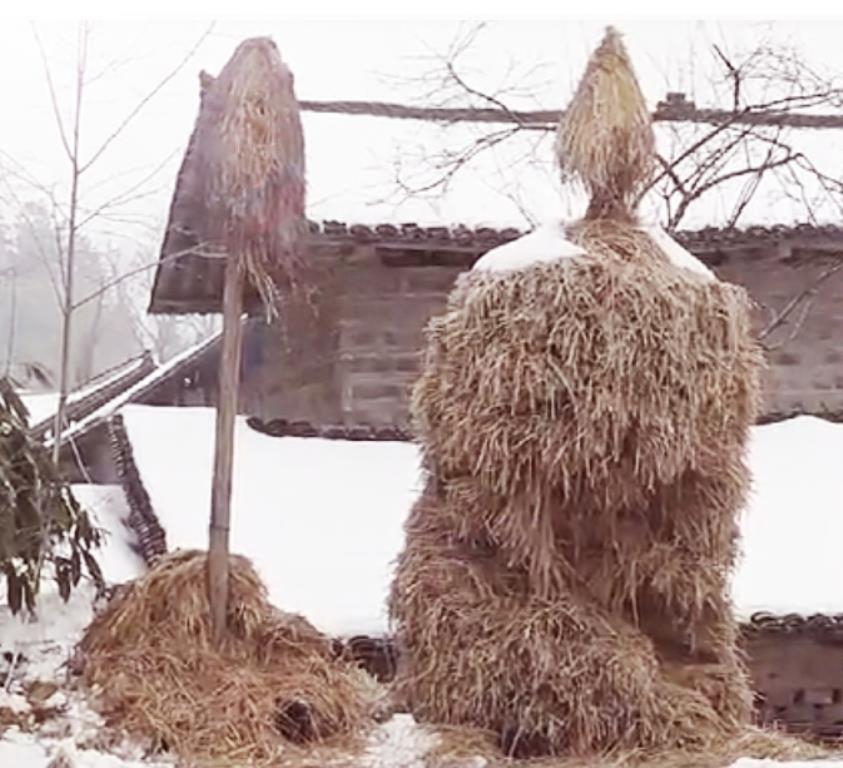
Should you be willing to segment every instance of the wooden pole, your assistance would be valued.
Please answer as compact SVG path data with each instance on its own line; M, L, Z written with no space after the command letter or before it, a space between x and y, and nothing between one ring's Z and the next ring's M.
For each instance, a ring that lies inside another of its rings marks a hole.
M229 540L235 422L237 412L242 340L243 291L245 282L243 265L236 254L229 254L226 265L223 301L223 323L219 372L219 397L216 414L215 452L212 485L211 514L209 533L208 570L212 639L219 646L225 634L229 586Z

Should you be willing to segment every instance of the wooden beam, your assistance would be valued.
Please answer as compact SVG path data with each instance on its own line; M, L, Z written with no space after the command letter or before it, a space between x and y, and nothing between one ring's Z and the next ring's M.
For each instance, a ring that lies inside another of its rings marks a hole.
M451 123L459 122L513 124L528 130L552 130L558 125L563 114L561 110L538 110L530 111L493 108L457 107L423 107L385 102L344 100L338 101L306 101L298 102L302 111ZM652 119L657 122L674 122L718 125L722 124L784 126L816 129L843 128L843 114L818 114L770 109L744 109L738 110L697 108L692 102L683 102L676 104L661 102L652 114Z

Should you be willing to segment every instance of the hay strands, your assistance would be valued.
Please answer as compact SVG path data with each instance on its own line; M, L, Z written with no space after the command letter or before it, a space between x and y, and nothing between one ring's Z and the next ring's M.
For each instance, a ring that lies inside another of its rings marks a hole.
M563 178L574 177L584 185L591 198L586 219L611 218L631 221L633 202L650 181L654 158L655 140L651 117L620 34L609 26L603 40L590 59L575 94L560 123L556 143L557 158Z
M231 593L228 605L228 630L221 644L214 643L209 621L205 551L179 551L164 556L149 572L117 594L87 628L79 646L80 670L88 690L99 691L96 707L114 730L149 743L153 751L167 750L186 765L275 766L295 764L296 758L335 743L350 748L369 723L378 692L366 674L337 654L331 641L300 616L283 613L270 604L265 588L248 559L231 555Z

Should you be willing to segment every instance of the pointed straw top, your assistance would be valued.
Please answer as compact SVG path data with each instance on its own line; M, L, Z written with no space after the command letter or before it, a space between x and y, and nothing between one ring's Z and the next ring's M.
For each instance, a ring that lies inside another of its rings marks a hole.
M277 295L275 280L280 273L292 279L302 234L305 228L305 164L303 132L291 73L282 61L275 43L270 38L252 38L241 43L215 80L204 74L202 81L202 112L208 102L204 139L208 142L205 155L207 179L205 191L206 209L214 241L226 249L228 257L241 259L251 282L271 314Z
M608 27L603 40L591 57L573 99L565 112L558 131L556 149L563 178L573 176L583 183L591 198L586 219L608 218L630 221L633 217L633 208L637 197L651 178L655 144L651 118L620 34L613 27Z

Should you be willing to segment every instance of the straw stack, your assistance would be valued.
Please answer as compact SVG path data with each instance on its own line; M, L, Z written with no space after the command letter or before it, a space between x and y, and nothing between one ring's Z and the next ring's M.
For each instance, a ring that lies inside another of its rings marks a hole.
M619 35L611 29L593 57L562 124L557 145L564 174L577 177L592 196L586 219L568 228L567 237L587 254L510 271L468 273L460 278L444 314L430 322L422 374L414 389L413 410L429 476L427 489L411 514L390 600L401 652L396 689L423 720L494 729L512 754L589 754L615 749L703 749L737 733L749 723L752 696L735 645L736 629L727 592L737 546L736 517L747 491L746 441L758 407L761 354L751 332L748 298L743 290L676 267L651 237L638 227L631 206L649 178L654 141L650 119Z

